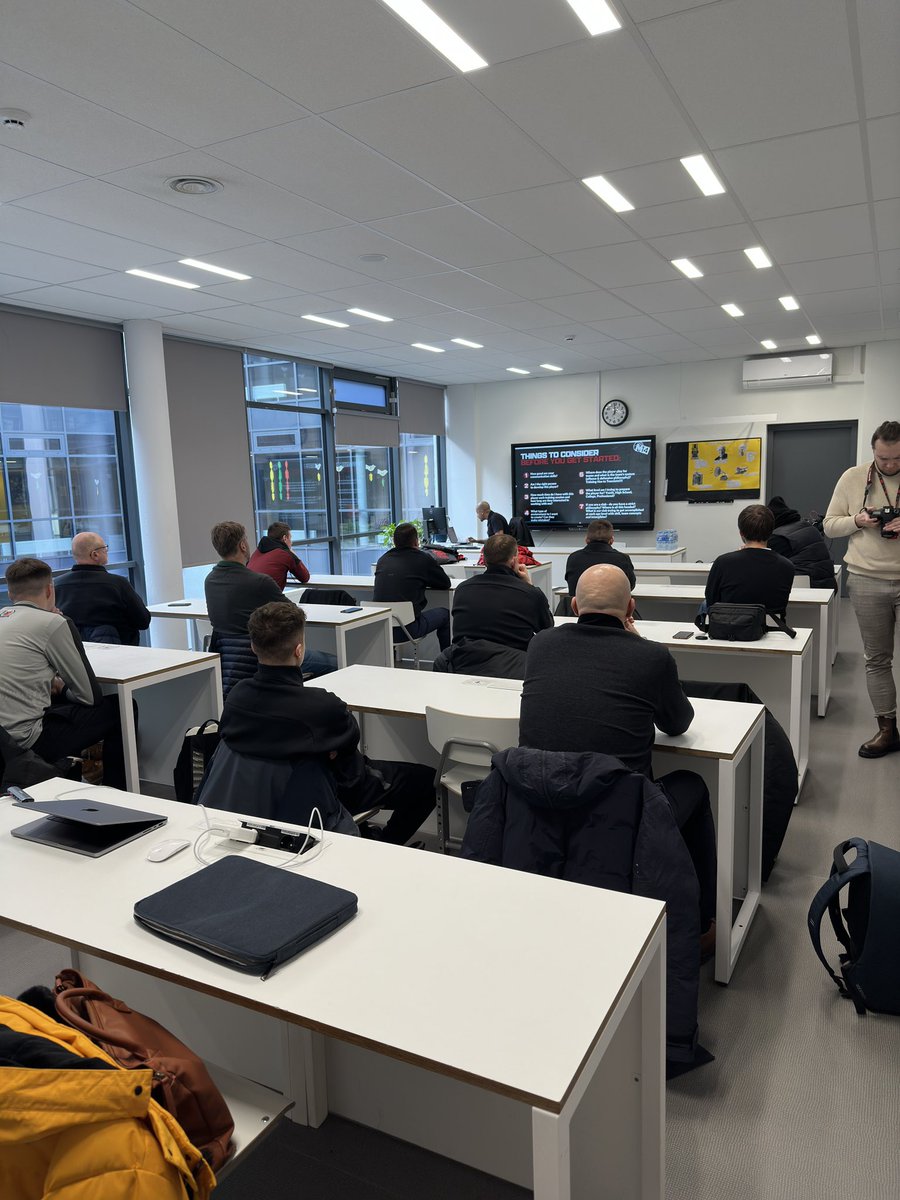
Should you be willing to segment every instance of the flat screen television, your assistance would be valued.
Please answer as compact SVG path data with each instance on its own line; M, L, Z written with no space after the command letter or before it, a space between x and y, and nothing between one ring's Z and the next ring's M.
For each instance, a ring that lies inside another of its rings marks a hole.
M513 514L523 516L533 530L568 530L582 528L595 519L607 519L619 530L651 530L654 526L655 436L520 444L512 446Z
M761 488L762 441L759 436L735 439L697 440L689 442L673 442L666 445L666 500L671 501L687 501L691 503L712 503L759 499Z

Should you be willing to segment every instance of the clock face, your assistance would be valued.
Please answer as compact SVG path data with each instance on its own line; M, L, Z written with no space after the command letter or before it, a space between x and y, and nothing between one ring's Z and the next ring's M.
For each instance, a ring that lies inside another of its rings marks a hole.
M629 411L627 405L624 401L617 399L608 401L603 407L602 412L602 417L604 422L609 425L615 427L622 425L628 419Z

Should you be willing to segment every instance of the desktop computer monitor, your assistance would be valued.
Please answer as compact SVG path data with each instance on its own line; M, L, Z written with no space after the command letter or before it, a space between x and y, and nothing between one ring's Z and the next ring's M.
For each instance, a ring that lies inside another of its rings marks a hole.
M424 507L422 511L423 515L423 525L428 542L446 543L449 539L446 507Z

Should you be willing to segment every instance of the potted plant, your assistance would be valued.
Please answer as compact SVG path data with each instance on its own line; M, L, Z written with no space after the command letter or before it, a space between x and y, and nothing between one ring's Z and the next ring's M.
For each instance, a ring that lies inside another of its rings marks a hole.
M398 523L394 522L384 526L380 532L380 539L383 545L389 548L393 547L393 538L394 532ZM411 523L415 526L420 542L425 540L424 529L420 520L416 519L411 522L404 523Z

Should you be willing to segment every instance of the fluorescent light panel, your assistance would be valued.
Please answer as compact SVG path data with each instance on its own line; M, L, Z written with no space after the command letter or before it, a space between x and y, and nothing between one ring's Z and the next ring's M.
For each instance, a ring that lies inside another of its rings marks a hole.
M460 71L467 72L488 66L487 62L444 21L421 0L383 0L384 4L405 21L440 53L457 67Z
M792 358L790 357L782 356L780 360L784 363L788 363L792 362Z
M769 350L777 350L777 344L774 340L770 339L762 340L760 344L765 348Z
M541 368L551 371L560 372L564 369L554 364L545 363L540 363Z
M721 308L729 315L735 318L738 318L744 316L743 312L735 303L729 303L721 305Z
M626 198L602 175L588 177L581 181L597 195L615 212L621 212L632 211L635 206Z
M484 348L483 345L463 338L452 338L451 341L456 344L470 348Z
M303 314L302 319L323 324L329 326L342 329L350 328L348 324L343 322L310 314Z
M790 311L794 311L799 309L799 304L795 297L791 295L779 297L779 301L785 310Z
M241 281L247 281L251 279L251 276L203 262L203 261L190 258L179 260L180 264L193 268L206 271L226 278Z
M672 264L688 278L698 278L703 277L703 272L687 258L678 258L680 259L670 260Z
M509 372L514 373L520 375L528 375L531 373L527 370L515 367L510 367L505 369Z
M685 169L689 173L705 196L711 196L725 193L726 189L703 155L696 155L683 158L680 160Z
M391 323L395 319L360 308L349 308L347 311L352 314L384 323Z
M153 281L167 284L191 290L199 289L200 285L147 271L142 269L128 269L125 273Z
M812 346L816 346L821 345L822 340L820 336L816 334L807 335L806 340L808 344Z
M443 348L436 347L429 344L416 342L411 344L415 348L416 348L436 353L441 353L445 352Z
M593 36L609 32L621 28L621 23L608 3L603 0L567 0L570 6L582 22L589 33Z
M754 267L761 269L770 268L772 264L771 260L765 251L761 246L744 248L744 252Z

